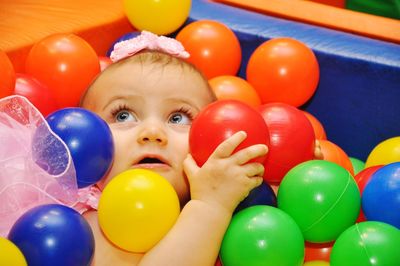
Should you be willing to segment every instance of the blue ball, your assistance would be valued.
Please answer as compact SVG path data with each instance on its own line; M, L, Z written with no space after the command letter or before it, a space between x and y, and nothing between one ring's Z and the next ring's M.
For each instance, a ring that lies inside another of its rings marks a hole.
M370 221L378 221L390 224L400 229L400 162L396 162L384 166L379 169L372 175L363 192L362 197L362 207L365 217Z
M64 108L50 114L46 119L51 129L65 142L69 149L72 157L76 172L78 187L81 188L91 185L99 181L108 171L113 161L114 155L114 145L111 130L105 121L96 114L88 110L81 108Z
M114 49L114 45L119 42L122 41L128 40L133 38L139 35L140 35L141 32L137 31L133 32L130 32L120 37L113 43L109 49L106 54L109 58L111 54Z
M240 211L241 210L252 206L259 205L267 205L275 207L277 207L277 201L276 196L273 190L270 185L264 182L261 185L253 189L245 199L239 204L235 210L235 213Z
M15 222L10 231L8 237L22 252L30 266L49 266L90 265L94 252L95 243L93 234L89 225L83 217L76 211L66 206L55 204L48 204L35 207L24 214Z

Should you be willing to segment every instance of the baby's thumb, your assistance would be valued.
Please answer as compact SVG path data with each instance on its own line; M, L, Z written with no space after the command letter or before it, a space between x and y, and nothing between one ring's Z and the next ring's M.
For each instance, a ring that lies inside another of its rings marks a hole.
M250 191L259 186L263 183L264 179L263 181L263 177L257 176L253 176L255 177L250 177L250 178L252 181L250 185Z
M197 172L199 168L197 164L193 158L190 154L188 154L183 163L183 168L189 180L192 176L193 176L195 172Z

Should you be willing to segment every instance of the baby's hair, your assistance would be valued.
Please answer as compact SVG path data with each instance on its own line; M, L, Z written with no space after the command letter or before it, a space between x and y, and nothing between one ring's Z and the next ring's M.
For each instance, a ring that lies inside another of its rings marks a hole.
M204 80L205 84L209 91L212 101L216 101L217 99L206 78L194 65L186 61L163 52L153 51L144 50L132 56L127 57L112 64L107 67L103 72L113 71L123 65L128 64L133 64L138 63L142 65L147 64L154 64L155 66L160 65L158 66L164 67L168 65L175 65L180 67L184 70L188 70L192 71L200 76ZM91 87L97 80L101 76L101 72L92 82L82 96L80 100L79 106L82 106L87 94Z

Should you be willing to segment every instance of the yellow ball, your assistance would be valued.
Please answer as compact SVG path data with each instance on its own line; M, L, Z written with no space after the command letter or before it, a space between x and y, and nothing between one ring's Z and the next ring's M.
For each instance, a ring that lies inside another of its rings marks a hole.
M149 31L159 35L167 35L177 30L186 20L188 18L191 6L191 0L124 0L124 10L127 17L131 23L136 29Z
M0 265L26 266L28 264L27 263L24 256L17 246L13 243L7 239L0 237Z
M396 137L390 138L380 143L372 150L367 159L365 164L365 168L378 165L387 165L387 164L400 161L400 136Z
M152 171L143 169L130 169L114 177L103 191L99 201L98 212L99 223L103 232L110 241L120 248L131 252L140 253L146 252L150 249L160 240L161 240L174 224L180 212L179 199L172 185L162 176Z

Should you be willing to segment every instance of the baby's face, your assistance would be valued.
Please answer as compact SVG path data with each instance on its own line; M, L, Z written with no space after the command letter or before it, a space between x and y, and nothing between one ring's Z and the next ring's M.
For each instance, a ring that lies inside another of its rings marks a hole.
M113 134L115 146L114 162L109 174L99 183L101 190L116 175L128 169L137 168L150 169L162 175L174 186L182 204L189 199L189 188L183 169L183 161L189 152L188 136L192 120L204 106L210 103L213 99L205 82L200 75L187 67L172 65L161 66L157 65L145 65L128 63L118 66L105 72L96 81L88 92L82 106L100 115L109 125Z

